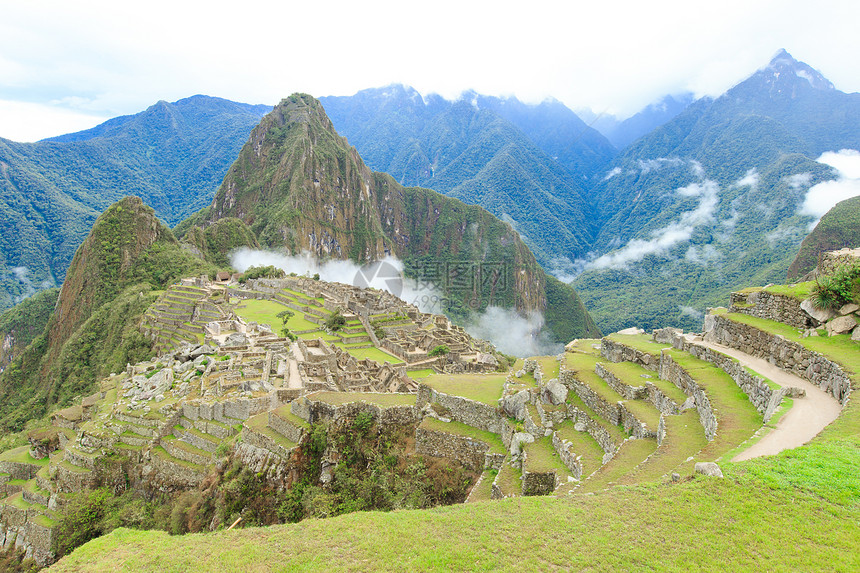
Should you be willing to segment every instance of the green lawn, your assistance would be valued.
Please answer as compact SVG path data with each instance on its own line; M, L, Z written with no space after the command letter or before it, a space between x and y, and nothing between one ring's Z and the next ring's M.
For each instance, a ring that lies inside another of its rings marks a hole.
M561 482L566 482L570 472L560 459L552 444L551 437L544 437L529 444L525 444L524 449L526 453L526 467L527 471L539 473L543 473L555 470Z
M574 427L574 423L569 419L556 427L559 437L572 443L572 451L580 457L580 462L582 466L582 475L583 479L587 477L599 468L602 464L602 460L605 453L597 442L586 432L577 431Z
M659 480L664 475L670 472L685 461L689 456L694 456L708 444L696 410L690 409L677 416L665 416L667 432L663 442L645 462L619 479L618 484L629 484Z
M421 380L435 373L434 369L421 369L419 370L407 371L407 375L414 380Z
M598 470L592 477L585 481L581 489L582 492L594 492L616 483L643 461L657 449L656 439L637 439L626 441L612 459Z
M49 464L49 458L36 459L31 456L29 452L29 445L25 445L2 453L0 456L0 461L5 461L43 466Z
M235 309L236 314L245 320L269 325L275 333L279 333L283 324L281 319L276 315L285 310L289 310L295 314L288 320L287 327L292 331L297 332L309 330L320 330L320 325L304 319L304 314L275 301L267 300L248 299L241 302Z
M422 383L440 392L471 399L494 407L498 406L498 401L502 395L502 391L505 380L505 375L493 374L464 374L456 375L434 374L424 379Z
M667 348L671 348L671 344L657 343L653 342L651 335L647 334L631 335L623 335L615 333L608 336L607 338L613 341L655 356L659 356L662 349Z
M350 354L358 360L369 359L373 360L381 364L387 361L391 364L402 364L404 361L389 353L379 348L374 347L364 348L354 348L338 342L338 343L333 344L344 349Z
M543 375L544 384L552 378L558 378L560 367L558 360L553 356L541 356L533 358L540 364Z

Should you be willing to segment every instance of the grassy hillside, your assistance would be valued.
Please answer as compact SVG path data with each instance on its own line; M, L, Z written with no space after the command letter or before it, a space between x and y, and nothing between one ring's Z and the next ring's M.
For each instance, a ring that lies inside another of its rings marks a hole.
M8 430L20 430L28 420L39 418L55 407L90 391L96 380L145 358L151 353L151 342L145 339L138 329L141 316L158 295L158 290L184 276L197 276L214 272L215 267L183 249L170 230L157 219L153 210L136 197L128 197L114 204L101 215L75 256L54 309L43 329L0 375L0 426Z
M860 247L860 196L840 202L824 215L813 230L802 242L798 253L788 270L787 276L791 280L798 279L813 269L817 265L819 253L849 247L853 248Z

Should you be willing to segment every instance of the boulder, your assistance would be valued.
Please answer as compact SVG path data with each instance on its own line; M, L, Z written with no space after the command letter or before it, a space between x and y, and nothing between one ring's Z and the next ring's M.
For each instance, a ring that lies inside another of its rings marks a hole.
M694 469L695 473L707 476L723 478L723 474L720 468L716 463L712 462L697 462Z
M544 402L554 405L559 405L564 403L567 397L568 389L556 379L551 379L542 390L541 398Z
M510 454L513 456L519 455L523 444L528 443L533 443L535 440L534 436L528 433L523 432L519 432L514 434L511 440L510 450Z
M860 326L858 326L852 331L851 340L854 341L860 342Z
M826 325L828 333L831 336L848 333L857 326L857 321L853 316L849 315L850 316L840 316L829 321Z
M814 306L811 299L807 298L801 302L800 306L807 314L820 323L823 323L837 315L833 311L826 309L819 309Z
M506 396L502 399L502 410L508 415L513 417L518 420L522 420L525 418L526 410L526 405L529 401L530 397L528 390L522 390L515 394Z
M853 303L849 303L843 306L838 310L839 314L843 316L854 313L860 310L860 305Z

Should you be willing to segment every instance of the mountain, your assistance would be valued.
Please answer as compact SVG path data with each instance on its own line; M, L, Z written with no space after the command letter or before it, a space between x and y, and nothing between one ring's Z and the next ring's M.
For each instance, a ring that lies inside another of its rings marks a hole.
M138 195L155 208L157 215L172 226L211 201L212 195L251 129L270 108L237 103L213 97L196 96L171 103L159 102L139 114L115 118L89 130L32 143L18 143L0 138L0 306L3 310L38 290L61 284L75 250L86 236L99 213L127 194Z
M687 92L676 95L667 95L661 98L658 102L650 104L629 118L621 120L610 114L595 114L588 109L577 113L590 124L589 125L602 134L613 145L618 149L623 149L634 141L673 119L688 107L695 99L692 93Z
M127 197L109 207L96 221L89 234L77 250L58 295L53 290L57 305L44 306L41 316L29 318L45 327L35 338L30 334L32 341L0 375L0 427L19 430L25 421L42 416L54 406L89 391L96 380L149 356L152 344L142 336L138 327L142 314L157 297L157 291L181 277L213 273L216 269L181 246L173 234L138 197ZM23 314L44 296L50 303L51 293L45 293L24 302L2 317ZM51 316L45 320L45 309Z
M463 319L492 305L515 309L524 315L535 311L543 313L558 341L572 332L579 336L597 332L573 290L565 284L548 296L547 277L515 230L483 209L420 187L403 187L388 174L370 171L355 148L338 134L319 101L307 95L296 94L284 100L258 124L228 172L211 205L176 227L178 235L197 235L227 217L243 221L263 247L295 253L308 252L322 258L349 259L363 264L392 254L404 262L408 276L437 286L446 303L445 313Z
M590 258L580 262L586 270L574 284L604 331L637 324L647 328L668 325L696 328L705 308L726 303L722 293L747 284L778 282L784 277L812 218L799 212L809 187L835 177L832 168L815 161L824 151L860 148L860 95L840 92L816 71L781 50L769 64L716 99L702 98L689 106L675 118L623 150L593 190L599 228Z
M403 185L426 186L470 204L479 205L516 228L542 265L547 268L583 255L593 239L583 181L592 174L603 169L615 152L610 144L560 103L549 101L537 106L528 106L513 98L499 99L468 93L456 101L447 101L434 94L425 98L411 88L394 85L384 88L363 90L353 96L320 98L339 133L345 135L373 169L389 173Z
M845 248L860 248L860 195L840 202L827 212L816 225L812 231L802 242L796 257L789 268L787 275L790 280L798 280L815 268L818 261L819 254L827 251Z

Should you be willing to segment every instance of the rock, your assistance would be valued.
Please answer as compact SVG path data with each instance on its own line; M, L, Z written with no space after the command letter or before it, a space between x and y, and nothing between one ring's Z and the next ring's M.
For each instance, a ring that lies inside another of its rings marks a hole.
M848 333L857 326L857 320L852 316L841 316L829 321L826 325L828 333L831 336Z
M246 335L242 333L237 332L229 335L225 341L224 344L225 347L234 346L244 346L248 344L248 339Z
M703 328L703 332L706 334L714 330L716 323L716 319L714 315L710 314L706 314L704 318Z
M838 312L841 315L846 315L851 314L860 310L860 305L853 303L848 303L840 308Z
M860 326L858 326L852 331L851 340L860 342Z
M672 482L679 482L680 480L680 474L675 472L674 471L671 475L671 478Z
M681 406L681 410L686 410L690 409L695 408L696 404L695 403L695 398L691 396L690 398L689 396Z
M617 331L617 334L626 335L633 335L644 334L645 331L643 329L636 327L627 328L622 330Z
M801 302L800 307L810 316L821 323L823 323L837 315L833 311L825 309L819 309L814 307L812 300L808 298Z
M715 477L724 478L723 474L720 468L716 463L712 462L697 462L694 469L695 473L711 477Z
M515 373L515 377L517 378L521 378L525 375L525 371L521 369Z
M554 405L559 405L564 403L567 397L568 389L556 379L551 379L543 389L541 397L544 402Z
M530 395L527 390L521 390L517 394L505 396L502 401L502 410L508 415L513 417L518 420L523 420L525 417L526 409L526 405L529 401Z
M581 421L577 421L574 426L574 429L579 432L583 432L587 431L587 425L585 422Z
M513 456L517 455L521 452L522 444L528 443L532 443L536 440L531 434L523 432L518 432L513 435L511 441L510 450L510 454Z

